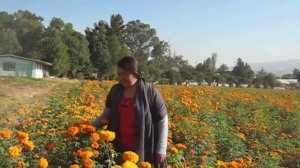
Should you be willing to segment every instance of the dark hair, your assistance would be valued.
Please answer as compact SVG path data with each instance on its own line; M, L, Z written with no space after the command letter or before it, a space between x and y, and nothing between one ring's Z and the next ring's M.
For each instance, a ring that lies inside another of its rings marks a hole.
M117 66L120 68L124 69L124 70L133 74L138 78L142 78L142 73L138 60L133 57L129 56L124 56L120 61L119 59Z

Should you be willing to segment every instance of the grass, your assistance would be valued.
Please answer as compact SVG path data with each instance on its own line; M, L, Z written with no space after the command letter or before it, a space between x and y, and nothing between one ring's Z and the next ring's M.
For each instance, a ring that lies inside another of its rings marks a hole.
M17 110L23 105L32 103L36 101L46 101L48 97L47 98L47 93L51 92L52 89L56 87L60 87L63 85L75 85L79 84L79 80L71 80L63 78L52 78L36 79L20 77L0 77L0 115L5 116L9 114L13 113Z

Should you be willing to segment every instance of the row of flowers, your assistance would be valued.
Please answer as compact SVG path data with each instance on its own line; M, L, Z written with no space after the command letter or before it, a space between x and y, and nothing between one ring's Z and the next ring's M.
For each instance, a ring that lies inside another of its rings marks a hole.
M299 117L296 112L300 110L300 93L296 91L283 91L210 87L188 86L165 86L158 86L167 104L169 118L168 161L169 166L200 167L290 167L299 164L300 147ZM104 107L105 98L110 88L116 82L83 81L80 86L61 86L51 92L49 102L45 103L38 102L30 106L24 106L15 114L1 118L8 123L17 120L19 124L14 124L13 127L1 128L1 138L0 145L4 147L0 152L0 159L5 162L0 163L0 167L9 167L13 165L20 167L44 167L51 166L56 167L60 166L65 167L137 167L138 156L130 151L120 154L115 152L111 142L115 137L114 133L104 129L98 130L88 124L92 120L101 114ZM117 160L121 158L125 160L123 164L117 166ZM150 167L149 163L142 162L140 167ZM19 140L23 134L23 141Z

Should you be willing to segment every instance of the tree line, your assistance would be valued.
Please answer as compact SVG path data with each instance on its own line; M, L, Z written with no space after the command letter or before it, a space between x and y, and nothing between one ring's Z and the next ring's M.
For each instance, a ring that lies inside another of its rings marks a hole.
M53 17L48 27L46 27L42 24L43 18L27 10L20 10L12 14L5 12L0 12L0 54L13 54L25 57L47 61L53 64L50 74L60 77L79 78L91 79L95 77L100 80L105 79L117 79L116 69L117 61L125 55L131 55L138 59L144 71L144 76L150 81L155 81L172 84L179 83L186 81L229 83L239 84L249 84L262 85L266 87L273 87L277 85L275 75L262 70L255 74L251 67L240 58L238 58L235 66L230 71L227 65L223 64L216 68L217 56L214 52L211 56L195 66L190 65L182 56L172 52L169 43L161 39L157 36L155 28L139 20L134 20L124 23L123 17L119 14L112 15L109 22L101 20L96 23L91 27L86 28L84 34L74 30L72 23L67 23L58 17Z

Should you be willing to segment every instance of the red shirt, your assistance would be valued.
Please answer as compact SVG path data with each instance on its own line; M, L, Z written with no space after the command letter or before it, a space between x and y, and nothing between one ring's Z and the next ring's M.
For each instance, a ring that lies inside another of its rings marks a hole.
M121 100L120 106L119 109L119 117L120 115L119 125L120 137L119 142L121 146L126 148L133 149L136 147L136 127L135 114L135 110L133 104L134 104L134 100L133 98L123 97Z

